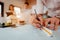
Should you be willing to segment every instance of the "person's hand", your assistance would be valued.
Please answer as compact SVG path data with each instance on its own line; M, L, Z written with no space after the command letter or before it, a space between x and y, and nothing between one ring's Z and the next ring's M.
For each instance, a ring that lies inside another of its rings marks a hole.
M55 17L51 17L53 18L49 18L45 20L45 27L47 27L52 30L56 30L55 31L58 29L59 23L59 19ZM49 24L49 22L50 22L50 23ZM48 25L49 25L49 26L48 27Z
M37 28L41 29L41 26L39 25L43 24L39 21L40 19L40 17L38 21L35 16L33 16L30 21L31 21L32 25L36 27Z

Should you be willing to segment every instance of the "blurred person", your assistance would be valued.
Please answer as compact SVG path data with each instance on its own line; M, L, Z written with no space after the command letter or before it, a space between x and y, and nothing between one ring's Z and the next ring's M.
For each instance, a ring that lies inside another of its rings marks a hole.
M24 3L24 7L22 13L22 14L24 18L22 19L24 19L26 24L27 24L31 23L29 22L31 15L31 7L29 3L30 2L26 2Z
M9 5L9 11L7 11L7 17L8 15L7 19L7 23L10 19L10 23L11 21L12 25L16 25L17 23L17 18L14 11L14 5L10 4L12 5Z
M60 0L42 0L43 5L48 9L48 16L52 17L47 19L49 21L46 21L46 22L50 21L48 22L51 22L50 29L53 29L54 27L54 30L57 30L57 28L59 24L59 20L57 16L58 16L59 13L60 15ZM53 25L54 23L54 26ZM46 27L47 27L47 26L46 25Z
M42 3L41 0L36 0L36 2L32 7L32 16L30 22L31 20L32 25L36 27L41 29L41 25L43 25L43 16L42 18L43 14L42 16L43 12L42 9L43 11L43 7L41 6L44 6L40 3ZM37 20L36 15L37 14L38 17L40 21ZM36 9L36 12L35 11Z
M47 19L48 21L45 22L51 22L51 27L53 24L56 24L52 28L48 28L51 29L54 28L57 29L57 26L59 22L58 18L56 17L58 13L60 13L60 6L59 5L60 5L60 1L59 0L36 0L38 2L32 8L33 10L32 11L35 9L37 10L37 14L40 14L41 13L43 14L43 8L45 6L48 9L48 16L51 17ZM37 24L33 23L33 25L37 27ZM34 14L34 12L32 12ZM56 21L57 19L58 21ZM40 26L39 24L38 26ZM37 21L38 21L38 20ZM33 21L32 22L33 22ZM36 22L36 21L35 21ZM52 21L52 22L51 21ZM39 22L38 22L39 23ZM46 25L46 24L45 24ZM46 27L47 27L47 26Z

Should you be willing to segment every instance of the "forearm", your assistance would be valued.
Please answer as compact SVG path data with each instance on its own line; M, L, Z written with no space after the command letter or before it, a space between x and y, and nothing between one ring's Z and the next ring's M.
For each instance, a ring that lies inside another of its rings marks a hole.
M36 2L37 8L37 13L43 13L44 8L43 4L41 0L37 0L37 4Z

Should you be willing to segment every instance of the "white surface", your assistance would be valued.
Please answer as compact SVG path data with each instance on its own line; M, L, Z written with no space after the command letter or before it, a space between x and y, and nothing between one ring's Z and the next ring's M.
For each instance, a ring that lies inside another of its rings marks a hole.
M22 26L15 28L0 28L0 40L59 40L60 38L60 30L56 32L52 33L54 34L54 37L49 37L42 31L38 29L37 29L31 25L29 24L27 25Z

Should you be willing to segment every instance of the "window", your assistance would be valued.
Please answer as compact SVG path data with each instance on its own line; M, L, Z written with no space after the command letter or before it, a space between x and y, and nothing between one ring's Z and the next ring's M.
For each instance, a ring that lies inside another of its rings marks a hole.
M2 16L3 18L4 14L4 3L2 2L0 2L0 16Z
M17 18L21 18L20 17L21 13L20 15L21 11L19 7L14 7L14 10L16 14Z
M0 6L0 15L1 13L1 4Z
M24 20L24 16L21 12L21 9L18 7L14 7L14 10L17 18L21 20Z

